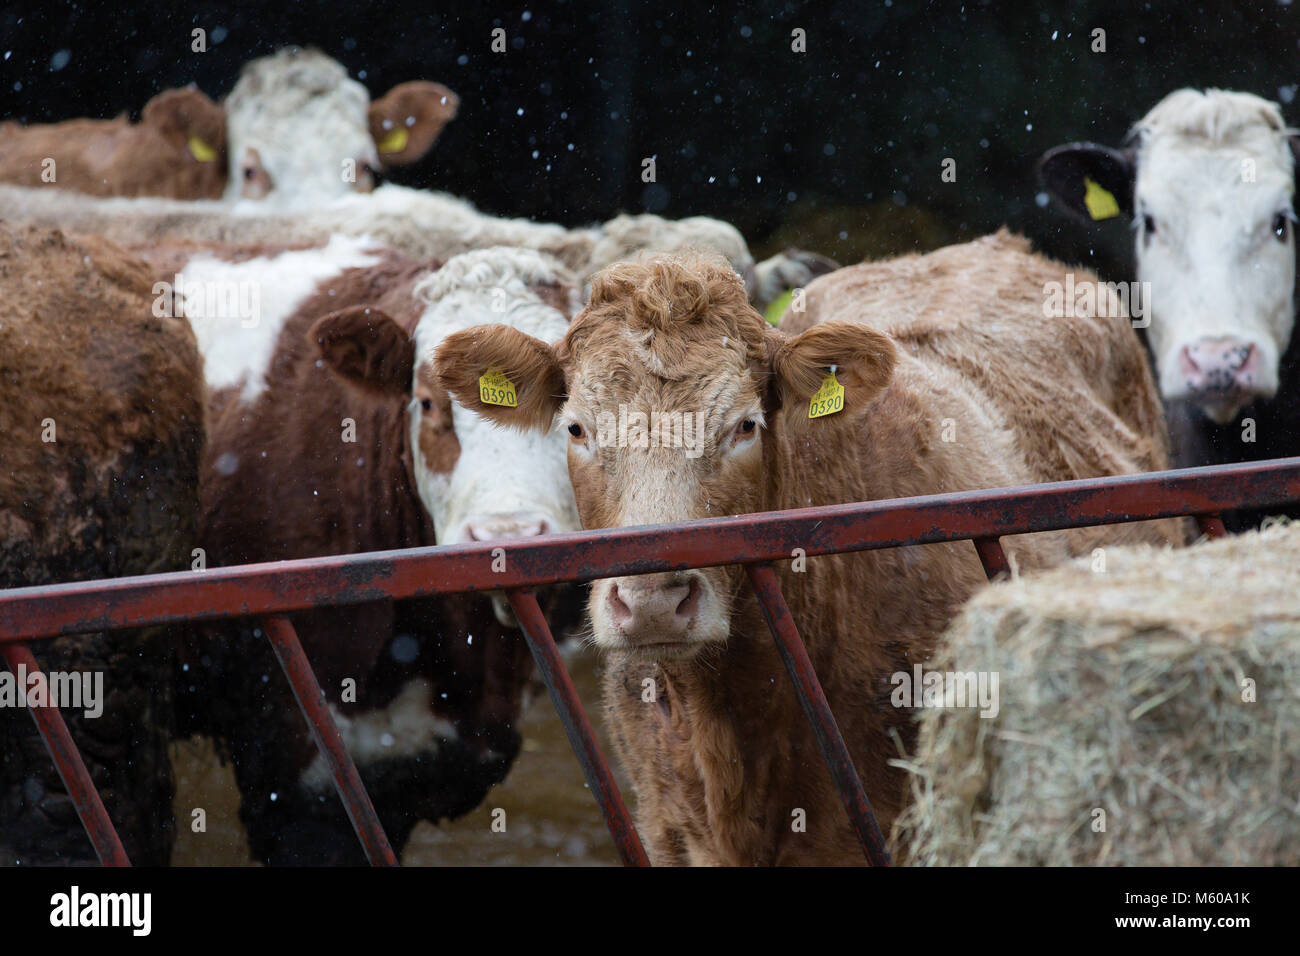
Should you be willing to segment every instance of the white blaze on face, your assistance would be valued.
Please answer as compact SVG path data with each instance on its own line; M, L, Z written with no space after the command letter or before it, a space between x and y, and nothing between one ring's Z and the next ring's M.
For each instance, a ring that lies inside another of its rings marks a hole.
M418 414L411 415L411 442L420 495L434 522L436 539L441 544L579 530L579 520L567 468L567 438L555 428L548 434L498 427L453 401L452 420L461 451L451 473L436 473L424 463L419 441L420 420ZM499 247L456 256L416 287L415 294L431 303L415 328L416 380L422 364L431 362L434 350L448 335L473 325L501 323L552 344L567 332L569 317L542 301L529 287L557 282L556 265L546 257L528 250ZM575 294L570 311L580 307Z
M1277 106L1247 94L1182 90L1166 98L1137 127L1141 136L1135 190L1135 230L1139 281L1149 283L1151 318L1148 334L1155 356L1161 395L1168 401L1191 399L1216 421L1226 422L1254 398L1271 396L1278 388L1278 362L1292 335L1295 258L1292 205L1294 160Z
M370 239L335 235L323 248L292 251L232 263L205 253L188 260L175 283L186 318L196 334L197 343L204 360L205 380L213 391L242 385L240 396L244 402L252 402L266 387L266 375L284 324L323 282L337 277L346 269L372 265L379 261L375 243Z
M286 50L249 64L225 101L230 173L225 199L269 199L285 205L316 203L348 195L372 186L370 170L379 167L378 154L368 126L369 93L363 85L349 78L343 66L317 51Z

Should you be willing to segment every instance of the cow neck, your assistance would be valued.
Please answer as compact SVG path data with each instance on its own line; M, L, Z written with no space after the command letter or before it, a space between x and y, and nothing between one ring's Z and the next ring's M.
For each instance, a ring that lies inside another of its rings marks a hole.
M734 866L769 862L779 837L754 821L784 818L770 814L767 804L788 802L787 792L800 784L796 766L819 758L758 601L742 570L733 568L731 628L725 648L704 652L691 660L662 662L657 668L664 691L658 709L672 736L692 742L696 783L701 787L709 824L709 837L720 861ZM778 414L763 444L765 483L756 511L782 510L839 500L828 489L853 489L863 483L855 456L835 456L843 430L801 433L793 442L783 438ZM813 560L801 574L792 572L788 561L773 565L795 623L815 621L812 595L831 582L832 568ZM808 630L800 632L819 675L828 676L827 642Z

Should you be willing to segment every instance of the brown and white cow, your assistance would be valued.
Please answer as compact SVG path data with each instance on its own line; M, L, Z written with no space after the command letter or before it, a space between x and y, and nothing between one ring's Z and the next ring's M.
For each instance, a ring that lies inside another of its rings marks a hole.
M1030 483L1163 466L1167 462L1157 397L1138 340L1124 319L1041 319L1041 282L1064 268L1030 253L1024 240L1003 234L934 253L840 270L811 284L799 331L770 329L749 305L742 284L726 264L711 256L657 256L613 265L594 278L590 302L556 346L497 325L450 336L436 354L438 380L465 405L504 425L550 429L554 419L569 433L569 468L584 528L604 528ZM609 653L604 695L614 738L636 785L639 824L654 863L734 864L861 863L861 855L753 596L738 568L718 568L595 581L589 601L594 641ZM913 736L909 710L891 706L892 676L926 663L942 627L985 578L971 543L959 542L808 559L805 572L782 566L779 579L883 828L887 829L905 800L900 771L888 763ZM1024 571L1111 540L1180 541L1179 525L1011 538L1008 552ZM703 442L692 449L654 429L610 429L610 422L637 413L703 421ZM484 405L476 399L477 378L490 365L504 370L520 392L516 409ZM810 399L833 371L843 390L843 410L810 420Z
M194 336L182 320L152 315L151 277L144 263L102 239L0 225L0 589L188 569L195 538L204 423L202 366ZM157 866L168 864L173 837L172 777L168 754L176 627L85 634L30 644L42 669L59 675L48 688L74 678L80 704L62 698L64 717L132 863ZM0 665L0 757L0 865L64 865L93 863L96 857L61 777L36 731L31 708L18 704L9 673Z
M443 85L425 81L402 82L373 103L365 86L349 78L345 67L318 50L288 47L270 56L248 62L224 103L228 141L229 177L224 199L270 200L278 206L303 208L374 188L374 175L383 169L412 163L425 156L446 124L455 117L459 104L457 96Z
M160 299L176 298L196 333L210 390L210 442L204 461L199 538L210 566L526 536L578 528L562 436L501 432L461 408L435 382L426 356L449 332L497 318L550 342L559 339L579 304L576 282L556 262L529 250L489 248L438 263L411 259L368 240L337 236L321 247L282 249L159 246L144 250L161 279ZM465 595L303 612L292 617L387 831L400 849L415 822L465 814L504 776L520 746L517 725L531 666L523 640L504 606L490 595ZM254 854L270 863L358 862L360 851L328 776L262 638L246 628L236 637L224 628L187 654L180 729L215 736L233 757ZM579 610L576 589L554 591L548 600L561 631Z
M0 181L29 187L56 187L96 196L160 196L175 199L217 199L224 193L227 180L225 114L220 107L194 86L164 91L145 104L139 123L131 123L124 115L113 119L71 119L53 123L24 126L13 121L0 122Z
M164 197L179 200L264 200L278 207L303 208L374 188L376 172L421 160L458 109L458 97L443 85L425 81L404 82L373 102L363 84L349 78L343 65L317 50L290 47L247 63L228 96L218 104L194 87L165 91L145 105L139 124L121 117L111 120L79 119L25 127L13 122L0 123L0 180L26 186L55 186L97 196Z
M1137 279L1149 293L1146 335L1154 358L1161 393L1167 405L1177 464L1187 466L1281 457L1300 453L1300 341L1293 335L1295 302L1294 131L1287 126L1277 104L1243 92L1182 89L1167 96L1134 125L1129 141L1121 150L1090 143L1066 144L1046 153L1039 166L1044 187L1066 207L1091 220L1131 215L1135 236Z

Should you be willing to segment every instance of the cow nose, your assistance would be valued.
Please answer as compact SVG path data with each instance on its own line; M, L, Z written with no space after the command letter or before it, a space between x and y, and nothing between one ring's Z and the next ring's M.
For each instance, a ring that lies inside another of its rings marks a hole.
M504 538L530 537L545 534L550 530L550 525L545 518L533 515L492 515L469 519L465 526L464 541L489 541Z
M1212 393L1249 393L1255 390L1258 379L1259 353L1255 345L1231 337L1206 338L1184 347L1180 354L1180 367L1189 390L1194 396Z
M612 621L630 640L645 644L677 643L686 639L696 620L700 605L701 582L698 574L681 574L644 576L615 580L609 589L607 600Z

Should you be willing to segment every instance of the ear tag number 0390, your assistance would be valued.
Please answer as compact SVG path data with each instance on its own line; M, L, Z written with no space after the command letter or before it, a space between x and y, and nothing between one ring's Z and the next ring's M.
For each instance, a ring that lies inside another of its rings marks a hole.
M832 415L843 410L845 389L836 379L835 370L833 366L831 371L823 380L817 391L811 397L808 415L810 419Z
M479 378L480 400L485 404L513 407L517 407L517 396L514 383L507 379L501 369L492 366Z

